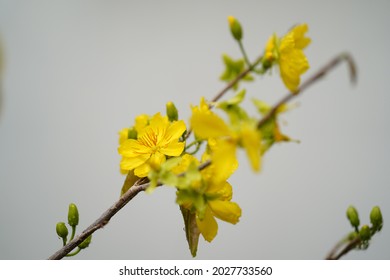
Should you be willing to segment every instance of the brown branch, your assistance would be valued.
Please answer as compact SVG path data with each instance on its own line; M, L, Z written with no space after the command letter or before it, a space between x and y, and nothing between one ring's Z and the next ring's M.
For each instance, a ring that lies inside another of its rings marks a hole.
M353 59L351 55L347 53L344 53L337 56L328 63L321 68L315 73L307 80L303 82L296 92L290 92L275 105L273 107L258 123L257 126L259 128L267 122L271 118L275 115L279 107L296 97L305 90L320 79L324 77L326 74L340 63L345 61L348 65L349 69L351 83L356 83L357 75L356 66Z
M141 191L145 191L149 184L150 183L139 184L135 183L130 189L121 196L119 200L112 205L109 209L104 212L101 216L79 235L77 236L71 241L47 259L52 260L58 260L63 258L81 243L89 236L97 230L104 227L116 213L126 205L130 201Z
M102 228L107 225L111 218L118 212L128 203L139 193L146 190L149 185L149 181L145 183L145 178L141 178L121 196L119 200L116 202L107 210L93 223L79 235L77 236L67 244L48 258L50 260L58 260L63 258L81 243L89 236L97 230ZM211 165L211 161L209 160L197 166L200 171ZM185 172L178 175L179 176L185 175ZM159 182L157 186L162 186Z
M211 101L214 102L218 101L219 99L223 97L224 94L228 91L242 79L250 72L261 62L263 57L261 56L249 67L239 74L235 79L230 82L218 93L216 95Z
M249 73L261 62L263 57L261 56L249 67L242 72L234 79L227 84L221 91L217 93L213 99L212 98L211 102L215 102L222 98L228 91L232 88L242 79ZM192 131L193 130L189 129L186 134L184 138L185 139L189 139L187 138L191 135Z
M361 241L360 237L358 236L348 242L344 248L338 252L339 249L344 242L341 242L337 244L336 245L328 255L326 258L326 260L338 260L343 256L355 248Z

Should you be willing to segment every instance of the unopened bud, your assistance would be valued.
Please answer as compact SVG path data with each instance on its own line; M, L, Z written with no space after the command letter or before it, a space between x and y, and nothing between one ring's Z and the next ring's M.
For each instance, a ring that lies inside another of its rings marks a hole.
M177 121L178 119L178 111L173 102L168 102L166 105L166 111L169 121Z
M68 230L65 224L66 223L60 222L59 221L56 225L56 231L58 236L63 239L66 239L68 235Z
M138 135L137 130L133 127L131 127L128 131L128 139L137 139Z
M79 221L79 215L77 207L75 204L71 203L69 206L68 217L68 224L73 227L78 225Z
M366 241L370 240L371 236L371 234L370 229L368 225L363 225L365 226L362 226L359 232L359 235L362 241Z
M228 20L230 28L230 30L234 38L238 41L240 41L242 38L243 34L241 25L238 20L234 17L232 16L228 16Z
M356 228L359 226L360 222L359 218L358 213L355 207L351 206L349 206L346 213L349 220L352 226Z
M77 246L81 249L84 249L88 247L91 242L92 236L93 235L89 235L82 243Z
M373 227L376 231L380 231L382 227L383 223L383 219L381 211L379 207L377 206L376 206L372 208L370 215L370 220L373 226Z
M349 241L354 240L358 235L358 233L354 231L350 233L349 232L348 239Z

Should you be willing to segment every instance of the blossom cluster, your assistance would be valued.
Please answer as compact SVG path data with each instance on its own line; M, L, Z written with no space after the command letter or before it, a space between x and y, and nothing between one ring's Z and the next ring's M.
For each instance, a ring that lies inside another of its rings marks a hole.
M250 116L241 104L247 94L244 89L239 90L237 77L244 71L246 67L250 69L247 75L241 78L242 81L253 81L252 73L262 75L275 66L279 67L281 78L288 89L293 93L298 90L301 75L309 68L309 64L303 52L304 48L310 43L310 39L304 36L308 29L307 24L294 26L287 34L280 38L275 34L271 36L263 50L263 56L254 64L250 64L246 59L234 60L224 54L225 70L220 79L234 84L230 87L236 91L235 95L228 100L211 102L202 97L199 104L191 107L192 113L187 126L185 121L179 119L178 112L172 101L167 104L166 116L159 113L152 115L144 114L136 117L134 122L131 126L120 131L118 152L121 156L120 168L122 173L128 175L121 193L126 192L139 178L149 182L148 192L152 191L158 186L162 185L176 188L176 201L182 211L186 228L186 234L191 253L196 255L199 234L209 243L216 237L218 230L217 219L233 224L238 223L242 212L239 205L232 201L233 189L228 180L238 167L237 152L241 149L245 152L253 171L258 172L261 168L261 160L264 153L276 142L287 141L291 139L281 132L278 121L278 115L288 109L285 105L278 107L275 113L264 122L260 121L273 109L266 103L257 99L251 99L259 112L257 116ZM233 36L239 42L243 36L241 26L235 18L229 16L229 22Z

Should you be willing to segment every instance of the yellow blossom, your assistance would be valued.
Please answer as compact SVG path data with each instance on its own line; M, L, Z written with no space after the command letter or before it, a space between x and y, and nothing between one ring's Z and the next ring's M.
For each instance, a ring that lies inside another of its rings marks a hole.
M219 170L231 169L232 166L237 166L236 151L236 147L239 146L243 147L246 151L253 169L256 171L260 171L261 138L260 133L256 128L256 124L248 120L241 121L239 125L232 127L226 124L224 120L208 109L206 110L203 105L203 110L197 107L193 108L193 112L190 122L196 136L202 139L214 139L216 144L212 154L212 163L220 166ZM202 98L201 105L201 108L204 101Z
M164 117L157 113L149 120L146 126L145 117L140 118L140 126L137 139L128 139L121 143L118 149L119 154L123 156L120 165L123 170L134 170L134 174L138 177L143 177L147 176L150 169L150 165L159 165L166 161L166 156L179 156L182 152L184 148L184 143L178 141L186 129L184 121L177 121L170 123L167 117Z
M290 91L295 92L297 91L300 83L300 76L309 69L309 63L303 51L310 43L312 39L305 37L305 33L309 30L307 24L301 24L303 25L298 25L293 28L283 37L279 39L275 34L271 36L267 43L265 50L265 59L271 62L275 62L279 65L281 77L285 85Z
M182 186L178 188L178 200L180 205L191 211L195 211L196 215L196 223L202 236L209 242L213 240L217 234L218 230L218 226L216 218L234 224L238 222L241 215L241 209L237 203L231 202L232 196L232 186L226 181L234 170L227 172L222 172L223 176L215 176L221 174L220 169L212 168L216 166L211 165L200 171L201 176L198 180L191 181L190 185ZM176 173L180 173L184 171L193 163L197 164L200 162L194 157L185 153L181 162L173 171Z
M129 128L126 128L122 129L119 133L119 145L121 145L124 141L128 139ZM128 173L128 170L123 170L125 169L120 168L120 173L124 175Z

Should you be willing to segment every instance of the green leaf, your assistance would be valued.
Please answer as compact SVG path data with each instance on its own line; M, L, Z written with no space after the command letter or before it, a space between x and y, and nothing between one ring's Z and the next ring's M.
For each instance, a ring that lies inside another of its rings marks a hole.
M220 108L225 108L233 105L237 105L241 103L244 99L245 98L246 90L245 89L241 89L236 95L229 99L225 101L221 102L218 103L217 107Z
M221 74L220 79L223 81L229 82L235 79L241 73L245 70L245 63L244 59L242 59L234 60L227 55L228 54L223 54L223 61L225 65L225 69L223 73ZM248 81L252 81L253 77L249 74L247 74L242 80ZM238 83L236 83L233 87L233 89L237 89L238 87Z
M262 115L266 115L271 109L271 106L265 102L254 98L252 98L252 101L255 106Z

